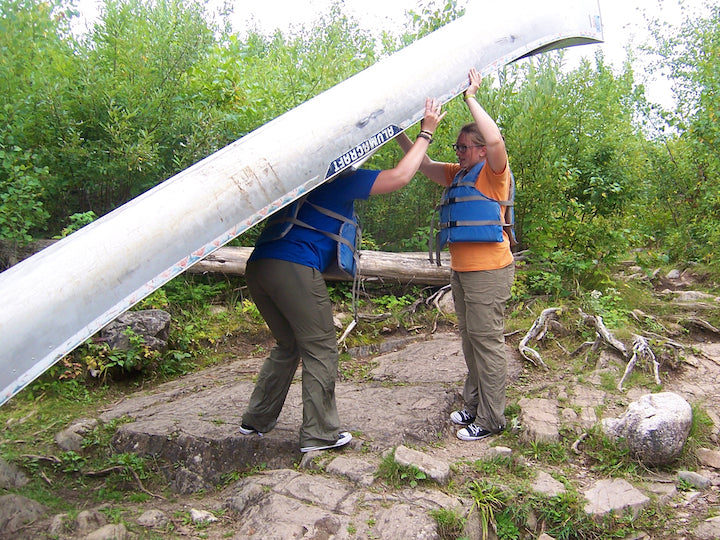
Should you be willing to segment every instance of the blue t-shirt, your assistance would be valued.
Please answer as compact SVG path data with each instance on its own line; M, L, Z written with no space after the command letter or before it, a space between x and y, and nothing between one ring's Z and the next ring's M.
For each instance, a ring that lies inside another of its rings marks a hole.
M259 259L278 259L292 262L324 271L335 257L337 249L336 241L321 233L299 226L292 226L284 237L274 240L257 244L247 262ZM380 171L376 170L360 169L349 175L340 177L313 190L307 197L308 201L326 209L350 218L353 214L355 200L365 200L369 197L371 189ZM341 221L316 211L311 205L305 204L300 207L297 218L302 221L318 229L337 234L341 225Z

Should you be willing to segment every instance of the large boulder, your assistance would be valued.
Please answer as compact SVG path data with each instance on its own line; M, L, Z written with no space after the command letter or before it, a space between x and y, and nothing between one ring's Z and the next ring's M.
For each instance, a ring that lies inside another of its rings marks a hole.
M692 409L689 403L679 395L671 392L644 395L637 401L630 404L626 412L618 418L608 418L603 420L603 430L609 437L617 439L622 438L630 450L640 461L649 466L665 465L674 461L681 453L689 433L692 421Z

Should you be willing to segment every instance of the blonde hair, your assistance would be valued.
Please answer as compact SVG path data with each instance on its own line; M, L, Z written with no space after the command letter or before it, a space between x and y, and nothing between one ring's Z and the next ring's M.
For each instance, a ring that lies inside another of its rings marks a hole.
M467 134L474 143L481 146L485 146L486 144L485 140L478 127L476 123L472 122L465 125L461 127L460 132Z

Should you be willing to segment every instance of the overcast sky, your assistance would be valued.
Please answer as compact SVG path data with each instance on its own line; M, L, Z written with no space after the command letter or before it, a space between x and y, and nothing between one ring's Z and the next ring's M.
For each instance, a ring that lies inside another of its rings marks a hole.
M670 22L679 22L681 14L677 0L599 0L605 43L598 45L586 45L570 48L565 55L570 66L584 56L593 60L596 50L601 49L607 61L617 68L621 67L626 58L626 47L630 44L638 45L647 38L647 26L645 15L649 14ZM252 20L263 31L270 32L277 28L284 30L290 29L293 24L306 24L314 22L320 13L327 13L333 0L234 0L234 29L241 32L246 26L247 21ZM420 5L427 4L427 0L342 0L347 14L359 21L361 27L369 29L392 29L406 22L405 12L409 10L421 11ZM649 98L666 106L671 105L671 95L667 82L655 80L648 81L646 89ZM79 0L80 11L91 20L97 14L97 6L103 3L98 0ZM705 0L683 0L691 9L699 10ZM210 0L212 5L221 5L223 0ZM636 66L637 75L641 77L640 66ZM552 9L552 0L549 1L547 9ZM490 0L469 0L475 2Z

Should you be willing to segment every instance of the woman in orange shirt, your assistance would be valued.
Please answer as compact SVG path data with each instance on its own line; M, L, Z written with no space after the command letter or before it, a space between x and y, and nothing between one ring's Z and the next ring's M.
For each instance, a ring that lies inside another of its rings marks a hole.
M504 140L496 123L478 102L475 95L483 79L473 67L468 74L469 85L463 97L475 122L462 126L454 146L458 160L457 164L437 162L425 157L419 171L442 186L464 190L464 206L460 209L459 197L451 198L444 218L441 210L441 233L449 246L452 274L451 285L468 373L463 388L464 408L449 415L454 423L465 426L456 433L459 439L469 441L479 440L504 430L506 423L504 414L507 371L504 338L504 315L514 278L514 261L508 233L503 226L506 206L510 204L512 181ZM397 139L403 150L408 151L412 143L406 136L402 135ZM447 216L457 211L455 219Z

